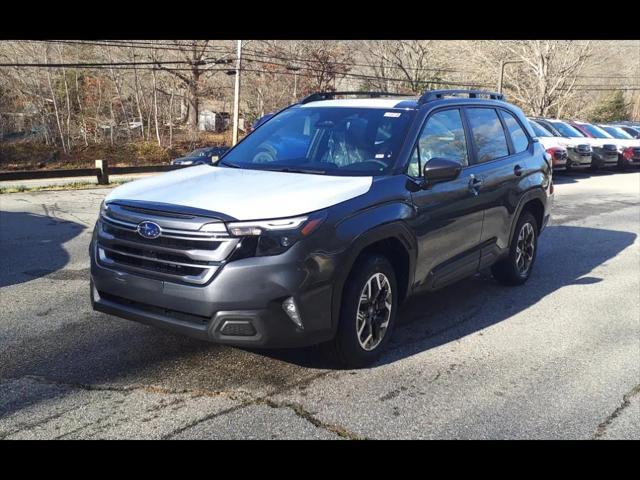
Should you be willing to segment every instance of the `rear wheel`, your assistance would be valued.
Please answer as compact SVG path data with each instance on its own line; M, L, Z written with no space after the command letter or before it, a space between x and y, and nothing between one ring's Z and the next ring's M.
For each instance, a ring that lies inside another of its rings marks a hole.
M492 266L492 272L494 277L500 282L507 285L520 285L526 282L531 273L536 256L537 250L537 244L538 226L535 217L528 211L522 214L519 219L509 249L509 255Z
M397 289L395 272L387 259L380 255L372 255L359 262L354 268L347 281L343 295L339 322L336 336L332 342L327 345L332 357L343 366L351 368L363 367L375 361L388 343L395 319L397 307Z

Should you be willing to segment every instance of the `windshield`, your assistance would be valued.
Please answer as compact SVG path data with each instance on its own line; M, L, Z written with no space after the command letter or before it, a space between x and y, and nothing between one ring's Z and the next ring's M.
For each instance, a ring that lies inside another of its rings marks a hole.
M381 175L390 172L415 111L396 109L329 107L294 107L282 112L254 131L225 155L221 165L235 167L309 173L326 173L332 175Z
M612 136L602 129L596 126L589 124L581 124L582 129L583 128L593 136L593 137L602 139L603 138L613 138Z
M580 131L573 127L565 123L556 121L549 121L563 136L571 138L584 138L585 136Z
M540 125L533 121L529 122L536 136L541 137L552 137L555 136Z
M619 139L633 139L633 137L629 134L620 128L608 126L602 126L601 128L604 130L614 138Z

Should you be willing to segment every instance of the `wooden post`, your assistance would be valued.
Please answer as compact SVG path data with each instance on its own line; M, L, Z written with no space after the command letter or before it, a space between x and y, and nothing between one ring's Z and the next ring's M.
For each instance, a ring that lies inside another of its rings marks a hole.
M100 172L97 176L98 184L103 185L108 185L109 183L108 160L96 160L95 163L96 168L100 170Z

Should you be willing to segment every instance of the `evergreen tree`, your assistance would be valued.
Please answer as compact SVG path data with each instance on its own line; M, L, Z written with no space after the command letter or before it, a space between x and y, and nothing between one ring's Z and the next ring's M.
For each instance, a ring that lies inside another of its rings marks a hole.
M590 115L589 120L593 122L610 122L624 120L628 119L628 105L625 101L622 91L618 90L612 95L597 106Z

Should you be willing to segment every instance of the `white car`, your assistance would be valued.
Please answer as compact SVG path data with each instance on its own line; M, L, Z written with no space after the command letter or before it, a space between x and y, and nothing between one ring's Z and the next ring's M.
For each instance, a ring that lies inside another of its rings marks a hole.
M558 132L558 134L575 139L579 142L589 144L592 150L592 158L590 166L592 170L607 166L613 166L618 164L618 146L609 138L595 138L582 131L579 125L575 122L568 122L557 119L539 119L538 122L543 124L548 130Z
M575 138L564 136L559 132L551 127L545 124L543 120L535 119L529 119L532 128L538 137L541 143L554 160L554 169L559 169L563 168L569 170L579 168L590 168L592 160L592 149L589 143L583 141L579 138ZM561 157L562 153L557 149L564 149L566 156L563 167L556 167L556 157Z
M566 170L568 159L568 154L567 149L563 143L559 139L559 137L554 137L544 128L535 122L530 120L529 122L531 127L546 151L551 157L553 170Z

